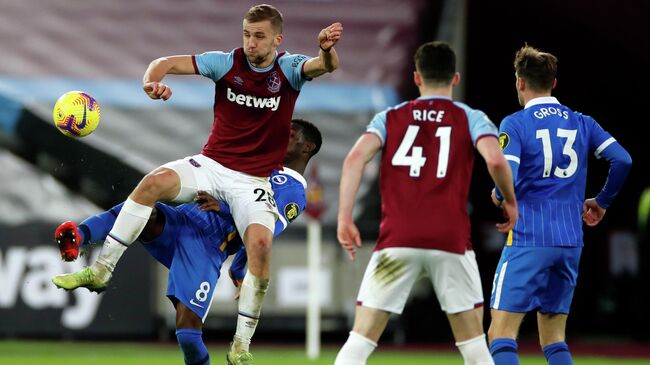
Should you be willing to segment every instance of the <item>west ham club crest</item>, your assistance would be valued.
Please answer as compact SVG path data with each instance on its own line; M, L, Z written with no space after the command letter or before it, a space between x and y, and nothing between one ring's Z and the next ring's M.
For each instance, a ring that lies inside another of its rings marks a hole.
M266 80L267 84L267 88L270 92L275 93L279 91L281 87L281 81L280 77L277 72L278 71L273 71L267 78Z

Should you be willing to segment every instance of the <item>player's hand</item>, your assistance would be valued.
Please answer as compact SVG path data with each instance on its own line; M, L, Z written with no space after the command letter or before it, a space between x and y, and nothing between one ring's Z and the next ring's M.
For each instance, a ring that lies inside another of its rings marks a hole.
M347 251L348 255L353 262L355 258L356 249L362 247L361 241L360 234L358 229L351 219L347 220L339 219L338 223L337 232L337 237L341 246Z
M514 202L510 202L504 199L501 205L503 211L503 215L506 221L502 223L497 223L496 226L499 232L506 233L512 230L518 219L518 210L516 201Z
M496 188L493 188L491 192L491 198L494 205L500 208L501 208L502 202L497 199L496 194Z
M337 43L341 37L343 29L342 24L337 22L321 30L318 36L319 45L321 49L327 51Z
M209 211L220 212L220 206L218 200L214 197L208 193L204 191L198 191L194 201L199 205L200 209L204 211Z
M596 226L602 219L606 213L606 209L601 207L594 198L585 200L583 207L583 220L587 226Z
M168 100L172 95L172 89L167 85L160 82L147 82L143 84L143 89L148 96L152 99L157 100L157 99Z

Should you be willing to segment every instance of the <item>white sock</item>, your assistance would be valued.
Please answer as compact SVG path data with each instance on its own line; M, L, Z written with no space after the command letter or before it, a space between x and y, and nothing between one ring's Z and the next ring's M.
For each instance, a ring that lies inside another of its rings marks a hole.
M241 287L239 301L239 313L237 323L237 327L233 342L233 350L236 352L249 351L249 346L257 325L259 319L264 298L269 284L269 280L258 278L249 271L247 271Z
M377 346L377 344L369 339L355 332L351 331L348 339L339 352L335 360L334 365L365 365L368 358Z
M494 362L487 345L485 338L485 334L481 334L480 336L464 341L455 343L463 357L465 365L494 365Z
M107 237L97 260L98 264L102 265L112 272L120 258L128 246L136 240L144 228L149 218L153 208L138 203L129 198L125 202L112 228Z

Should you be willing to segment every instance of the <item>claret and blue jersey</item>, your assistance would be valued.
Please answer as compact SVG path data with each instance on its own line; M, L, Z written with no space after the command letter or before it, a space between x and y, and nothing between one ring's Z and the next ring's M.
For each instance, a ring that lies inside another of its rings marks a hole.
M277 53L272 63L267 68L255 68L248 60L241 47L228 53L215 51L192 56L195 73L209 78L215 83L214 119L212 131L201 153L210 158L231 169L251 175L268 177L274 169L280 168L289 143L290 125L296 101L303 84L310 79L304 74L304 64L310 57L286 52Z
M574 111L561 104L553 97L541 97L531 100L522 110L505 117L500 126L500 143L506 158L512 167L519 210L519 219L508 239L507 245L526 247L539 247L554 246L575 247L582 246L583 241L582 226L582 214L586 183L588 156L593 153L597 158L603 157L609 161L618 161L630 158L610 134L605 131L593 118ZM607 208L618 191L612 184L608 191L607 187L595 198L603 208ZM618 179L616 175L609 179Z
M367 127L367 132L376 135L383 145L381 163L380 186L382 201L382 220L376 249L388 247L404 247L434 249L463 254L471 248L469 216L467 210L467 203L476 143L483 137L496 138L498 130L483 112L447 98L438 96L425 96L403 103L377 114Z

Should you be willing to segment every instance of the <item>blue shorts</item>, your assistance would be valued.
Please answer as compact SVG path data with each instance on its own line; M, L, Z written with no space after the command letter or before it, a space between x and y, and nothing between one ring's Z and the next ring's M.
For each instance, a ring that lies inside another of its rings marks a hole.
M143 242L143 247L158 261L169 269L167 296L174 302L178 300L200 317L204 321L207 315L223 262L228 255L221 250L225 236L218 229L216 233L213 226L208 234L204 225L192 218L191 214L173 207L162 204L157 204L158 212L165 215L165 226L161 235L151 242Z
M579 263L582 247L527 247L505 246L495 273L490 303L491 308L506 311L523 313L536 310L542 313L569 313L572 300L577 281Z

